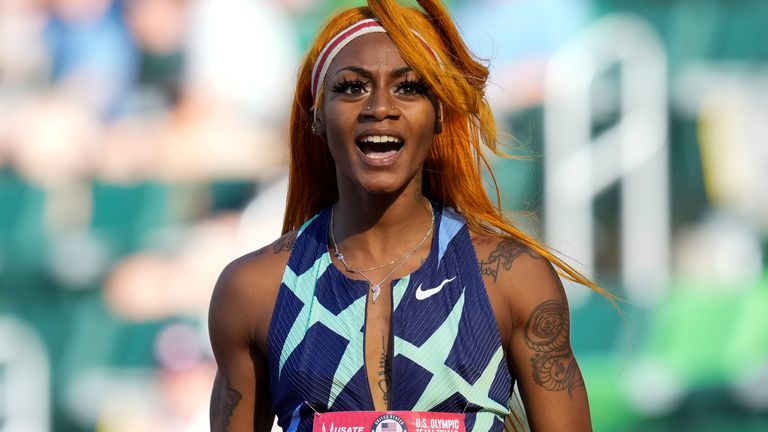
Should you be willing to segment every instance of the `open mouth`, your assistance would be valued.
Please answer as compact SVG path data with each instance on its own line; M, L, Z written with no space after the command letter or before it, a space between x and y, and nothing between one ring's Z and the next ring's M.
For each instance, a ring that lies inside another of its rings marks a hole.
M384 135L372 135L361 137L357 142L358 147L364 155L372 159L385 159L395 155L402 148L404 143L402 139L394 136Z

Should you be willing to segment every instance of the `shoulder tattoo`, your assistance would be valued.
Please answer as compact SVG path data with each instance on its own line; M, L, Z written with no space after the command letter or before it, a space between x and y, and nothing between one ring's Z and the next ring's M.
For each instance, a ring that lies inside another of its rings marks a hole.
M213 391L211 403L211 427L212 431L221 432L226 432L230 423L230 420L237 406L242 399L242 394L233 388L227 376L219 371L216 376Z
M274 254L278 254L282 252L291 252L297 236L297 232L293 231L283 236L273 243L272 248Z
M256 257L261 256L267 253L270 248L270 245L267 245L255 251L251 254L251 256Z
M524 331L525 344L535 353L530 360L532 368L533 379L539 385L550 391L557 391L568 390L570 396L573 389L584 385L583 380L569 344L569 325L567 305L564 301L549 300L542 303L535 308L527 322Z
M513 263L520 255L527 254L534 258L540 258L540 256L524 245L515 240L506 238L501 240L493 251L484 259L478 261L482 276L490 276L496 283L498 275L501 270L510 270Z

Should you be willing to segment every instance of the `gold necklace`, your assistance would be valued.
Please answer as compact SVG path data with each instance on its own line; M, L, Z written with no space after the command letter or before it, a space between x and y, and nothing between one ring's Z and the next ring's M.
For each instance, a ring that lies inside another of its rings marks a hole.
M372 294L372 303L375 303L381 291L381 284L388 280L392 274L404 264L412 254L416 251L423 245L434 229L434 213L428 203L431 216L431 221L429 229L423 238L411 249L403 255L387 263L366 269L357 269L350 267L346 261L344 256L340 251L335 238L334 231L334 212L335 206L331 208L330 229L330 234L334 249L334 255L342 264L348 272L359 274L369 283ZM396 266L378 283L371 281L365 273L392 265L400 260L400 263Z

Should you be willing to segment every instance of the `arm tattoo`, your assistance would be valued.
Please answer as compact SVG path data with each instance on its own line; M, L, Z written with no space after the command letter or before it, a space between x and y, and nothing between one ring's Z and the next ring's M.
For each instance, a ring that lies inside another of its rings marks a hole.
M525 326L524 337L527 346L535 352L531 360L534 381L539 385L550 391L557 391L568 390L570 396L573 389L584 385L583 380L569 344L569 327L567 306L564 302L555 300L548 300L535 308Z
M283 236L276 241L272 246L274 254L278 254L282 252L291 252L297 236L297 232L293 231Z
M534 258L539 258L539 256L527 247L512 239L503 239L498 243L496 248L489 255L487 259L479 261L480 270L482 275L492 277L493 281L497 281L498 274L502 267L505 270L509 270L514 262L521 254L525 253Z
M385 334L382 330L382 352L379 364L379 370L378 374L379 378L378 383L378 387L382 391L384 400L389 406L389 401L390 381L392 365L385 341Z
M216 376L211 403L211 427L212 431L221 432L226 432L235 409L242 398L242 394L233 388L227 376L219 371Z

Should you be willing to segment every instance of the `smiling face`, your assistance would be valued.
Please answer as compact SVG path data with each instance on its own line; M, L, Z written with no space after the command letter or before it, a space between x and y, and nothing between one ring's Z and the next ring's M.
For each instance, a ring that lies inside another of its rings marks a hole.
M324 85L324 104L318 115L320 126L335 161L340 196L360 190L369 193L393 193L409 188L421 188L421 167L429 153L435 132L436 112L432 97L418 75L406 64L389 36L383 32L363 36L353 41L343 49L331 63Z

